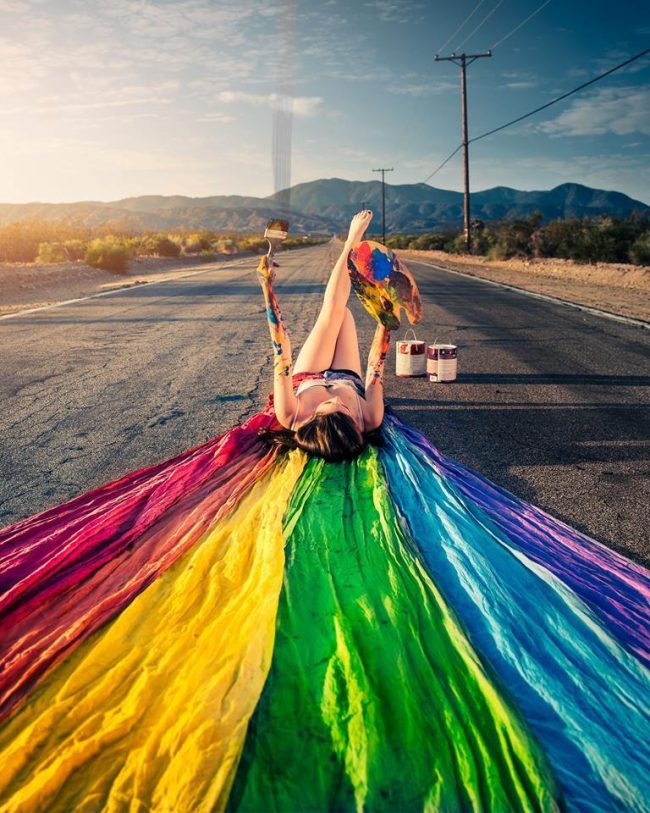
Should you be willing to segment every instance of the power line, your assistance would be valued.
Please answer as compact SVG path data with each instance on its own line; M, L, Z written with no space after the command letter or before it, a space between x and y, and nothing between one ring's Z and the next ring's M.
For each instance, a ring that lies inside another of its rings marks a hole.
M510 32L493 45L490 50L493 50L500 45L506 40L520 29L524 25L531 19L535 16L547 5L552 1L550 0L546 0L540 6Z
M408 134L414 130L410 125L422 115L422 105L416 95L413 101L413 105L411 109L410 114L401 131ZM440 47L436 52L438 54L446 48L456 35L463 29L476 13L486 0L479 0L472 10L454 32Z
M468 143L472 143L493 134L534 114L562 100L584 88L599 81L614 72L637 60L650 52L650 47L585 83L541 106L532 111L487 132L473 138L469 139ZM425 184L464 146L461 144L424 180Z
M562 100L584 88L602 79L608 75L620 69L650 52L650 48L648 48L611 69L566 93L526 114L519 117L503 125L471 139L470 142L477 141L503 129L528 117Z
M452 157L454 157L463 146L462 142L428 177L422 183L427 183L441 168L447 164Z
M456 36L464 27L469 21L475 13L486 0L479 0L478 4L475 7L471 13L466 17L464 21L448 39L437 51L438 54L443 51L446 47Z
M491 51L508 39L513 35L542 10L552 0L545 0L541 5L513 29L503 37L489 50ZM486 0L479 0L479 2L456 30L438 50L439 54L446 46L465 26L484 2ZM416 117L416 113L422 113L422 105L418 104L417 97L414 101L407 123L404 127L404 132L410 132L413 128L409 127ZM460 149L460 145L427 179L428 180L452 158Z
M496 5L483 19L467 37L457 46L456 50L459 50L484 24L496 11L505 0L499 0Z

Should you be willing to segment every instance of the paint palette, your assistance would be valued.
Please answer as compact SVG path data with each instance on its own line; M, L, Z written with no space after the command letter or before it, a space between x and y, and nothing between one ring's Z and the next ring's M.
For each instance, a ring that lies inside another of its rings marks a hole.
M398 258L393 251L380 243L373 241L362 241L349 252L348 259L348 268L353 288L362 305L374 318L389 330L394 331L400 327L400 314L403 309L410 323L415 324L422 319L422 302L415 280L403 261Z

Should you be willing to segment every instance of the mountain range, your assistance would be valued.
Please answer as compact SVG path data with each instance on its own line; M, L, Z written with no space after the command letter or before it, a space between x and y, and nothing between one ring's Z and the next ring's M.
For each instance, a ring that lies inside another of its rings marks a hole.
M145 195L108 202L0 204L0 225L28 219L83 225L109 227L118 231L171 230L180 228L259 233L270 218L282 215L290 221L290 231L295 234L333 234L344 228L352 215L361 208L371 208L375 212L372 233L381 231L381 183L377 181L362 182L331 178L302 183L274 195L262 198L234 195L201 197ZM646 216L650 214L650 206L618 192L601 190L574 183L565 183L546 191L524 191L502 186L471 193L471 215L486 222L524 217L538 210L545 220L613 215L623 217L635 212ZM387 233L457 230L463 225L463 194L419 183L402 185L385 184Z

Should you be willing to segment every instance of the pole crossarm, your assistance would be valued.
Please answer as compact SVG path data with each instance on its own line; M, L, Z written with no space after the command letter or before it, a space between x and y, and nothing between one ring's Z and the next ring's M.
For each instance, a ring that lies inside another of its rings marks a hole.
M491 57L492 55L491 49L488 52L480 54L461 54L457 55L454 53L446 57L441 57L435 54L434 61L452 61L456 64L462 64L457 60L465 60L466 64L469 65L478 58ZM466 60L472 60L469 62Z

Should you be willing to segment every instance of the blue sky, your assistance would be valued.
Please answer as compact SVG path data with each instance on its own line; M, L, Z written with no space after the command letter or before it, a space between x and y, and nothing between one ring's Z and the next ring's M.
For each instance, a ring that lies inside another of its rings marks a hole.
M473 10L473 15L442 53L447 55L458 46L470 54L494 47L492 58L478 60L468 68L469 134L478 135L540 105L649 46L650 8L640 1L552 0L515 34L496 44L541 5L543 0L482 0L410 0L228 0L0 0L0 202L106 200L141 194L244 194L263 196L273 193L272 109L287 92L293 97L292 183L332 177L371 181L373 167L395 167L387 179L391 183L422 182L460 142L459 67L432 58ZM524 189L546 189L570 181L622 192L650 204L650 60L647 56L566 101L470 147L472 191L503 185ZM444 189L462 190L460 153L429 182Z

